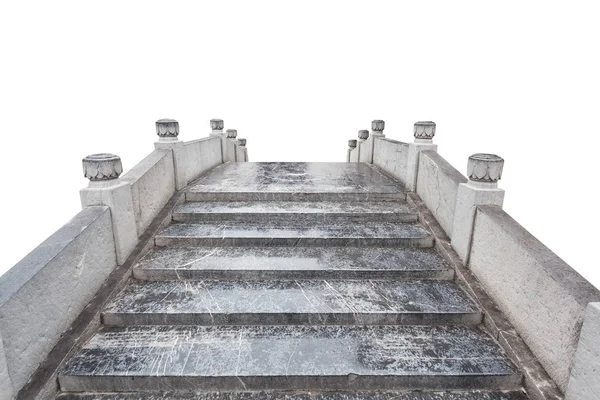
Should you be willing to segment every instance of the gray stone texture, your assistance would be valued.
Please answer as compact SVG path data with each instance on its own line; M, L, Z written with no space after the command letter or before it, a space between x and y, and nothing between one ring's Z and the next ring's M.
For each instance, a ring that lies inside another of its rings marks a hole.
M56 232L0 278L0 335L3 341L7 367L15 392L22 387L70 325L91 299L116 265L115 246L109 208L96 206L86 208Z
M230 201L228 202L189 202L181 204L173 212L173 220L179 222L236 220L242 222L249 222L283 220L290 222L315 222L327 220L332 221L357 221L362 220L379 221L416 222L418 217L417 211L403 202L329 202L317 201L313 202L275 201L266 202L250 201L243 202L239 201Z
M221 139L216 137L210 137L201 139L185 142L185 159L187 175L186 180L186 184L195 180L203 174L218 165L222 163L221 146Z
M103 310L103 324L108 325L355 325L435 325L452 324L475 325L481 323L481 313L472 300L453 282L430 281L397 282L365 279L361 280L301 280L267 281L183 281L132 282Z
M408 144L401 142L381 137L376 137L374 140L374 150L373 163L394 178L403 183L405 183L406 173L408 166Z
M572 365L571 374L566 393L566 400L596 400L600 399L600 303L589 303L585 310L584 319L574 360Z
M113 154L103 153L86 156L82 161L82 165L84 174L84 177L92 181L102 181L116 179L119 177L123 170L120 157Z
M223 162L236 162L236 149L237 147L235 139L231 138L223 138L222 142L223 148Z
M174 170L174 159L172 150L162 149L154 151L124 175L122 179L130 183L132 191L134 210L138 236L142 235L158 213L173 195L176 189Z
M8 368L4 346L0 331L0 400L13 400L14 391Z
M331 201L402 200L406 198L402 185L371 166L359 163L228 163L215 168L189 187L185 197L189 201L248 201L252 200L265 201Z
M406 173L404 180L407 190L413 191L417 191L417 182L419 171L419 161L421 152L426 151L437 152L437 145L432 143L431 140L423 139L415 139L415 142L409 144L408 147L407 166Z
M472 271L512 324L553 379L564 392L567 386L570 366L577 346L584 310L589 303L600 301L600 292L557 256L497 206L479 206L474 226L474 232L469 265Z
M412 388L433 389L477 388L496 389L518 389L521 375L492 338L475 328L456 326L214 326L207 327L191 326L184 327L150 326L145 327L107 328L98 333L68 362L59 378L61 388L66 391L100 391L169 390L176 386L179 390L230 390L299 389L360 390Z
M527 400L527 396L522 391L495 391L479 390L457 391L419 391L402 391L392 392L388 391L358 392L334 392L278 391L206 392L186 393L176 392L154 393L71 394L60 395L57 400Z
M309 224L300 223L294 224L283 221L262 222L249 222L242 224L223 221L223 222L182 223L172 224L157 234L155 238L156 245L161 246L173 245L190 246L379 246L383 247L396 246L432 247L433 239L426 230L417 224L369 221L357 223L335 223L324 221L319 223Z
M376 135L371 135L365 140L358 144L359 153L358 156L358 161L362 163L372 163L374 147L374 142L375 144L374 137Z
M415 139L422 140L431 140L435 136L436 130L436 124L431 121L419 121L414 124L413 133Z
M80 192L81 203L83 208L90 206L108 206L110 209L110 213L114 238L116 247L117 261L119 265L122 265L138 243L138 235L135 217L132 189L130 184L119 179L113 181L115 185L100 187L90 187L81 189Z
M467 175L470 180L478 182L497 182L501 177L504 161L501 157L491 154L478 153L470 156L468 160Z
M179 134L179 124L176 120L172 119L161 119L155 122L156 128L156 132L158 136L162 139L176 139Z
M419 156L419 163L416 192L431 211L448 236L452 234L453 225L456 202L459 184L467 182L467 178L461 174L436 152L432 151L422 151Z
M469 262L470 248L472 244L473 238L474 221L476 212L476 207L480 205L486 206L490 205L502 207L504 196L504 190L496 188L495 184L475 182L469 180L469 183L459 183L454 212L454 219L452 223L451 242L453 248L466 266Z
M175 248L156 248L141 259L134 271L134 276L139 279L160 280L190 279L194 280L213 279L253 280L266 279L387 279L400 280L423 279L452 279L454 272L446 261L433 249L411 248L299 247L195 247L191 248L177 247Z

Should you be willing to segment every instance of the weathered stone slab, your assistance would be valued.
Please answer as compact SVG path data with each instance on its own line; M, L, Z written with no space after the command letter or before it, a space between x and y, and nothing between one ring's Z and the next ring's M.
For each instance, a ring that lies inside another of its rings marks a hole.
M217 167L201 178L189 188L185 198L189 201L249 201L253 200L266 201L352 201L375 200L405 200L405 194L401 183L386 176L372 166L360 163L228 163Z
M134 276L139 279L158 280L193 279L199 280L206 279L358 279L393 279L397 280L420 279L453 279L454 272L447 262L433 249L397 248L319 247L194 247L187 248L178 247L174 248L156 248L145 256L134 269Z
M589 302L600 301L600 291L592 285L520 225L498 206L479 206L476 217L469 265L473 273L506 316L552 378L562 390L566 390L570 366L575 354L584 311Z
M12 382L14 393L18 392L55 345L60 337L88 303L117 264L109 207L93 206L84 209L37 247L22 260L0 277L0 335L3 343L7 370Z
M276 392L272 391L242 392L207 392L185 393L178 392L156 393L123 393L101 394L63 394L58 396L57 400L526 400L527 396L523 392L517 391L497 391L471 390L469 391L422 391L400 392L356 392L352 393L340 392Z
M89 391L180 390L254 390L301 389L360 390L409 388L450 389L462 388L517 389L521 376L492 338L477 329L457 326L387 326L367 327L331 326L167 327L146 327L105 329L92 338L67 364L59 379L62 391Z
M289 280L285 281L168 281L156 282L132 281L103 311L103 322L107 325L253 325L332 324L385 325L408 324L418 325L433 324L480 324L481 313L471 299L453 282L430 281L426 282L400 282L373 280L311 280Z
M192 246L333 246L399 246L432 247L433 239L425 229L418 224L379 222L343 223L333 223L325 221L320 223L302 224L294 224L275 221L271 223L251 223L240 224L234 223L214 222L187 224L183 223L170 225L155 236L155 243L159 246L173 245Z
M265 202L251 201L239 202L234 201L230 202L187 202L176 208L173 213L173 220L182 222L234 220L242 222L252 222L279 219L291 222L310 222L322 220L376 220L383 221L416 222L418 217L416 210L410 207L406 203L386 202L311 202L275 201Z
M419 160L416 191L448 235L452 235L454 218L458 188L460 183L465 183L469 180L444 159L436 151L422 151L419 156Z
M572 366L571 374L566 393L566 400L600 400L600 303L590 303L586 308L583 325L581 331L579 341Z

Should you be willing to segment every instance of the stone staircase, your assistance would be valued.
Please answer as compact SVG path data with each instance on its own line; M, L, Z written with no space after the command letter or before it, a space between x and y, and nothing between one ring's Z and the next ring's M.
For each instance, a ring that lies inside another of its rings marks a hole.
M434 239L417 221L417 211L407 204L402 186L370 165L357 163L228 163L214 169L186 190L186 201L173 211L173 223L155 236L155 247L136 264L131 282L103 308L101 329L63 366L59 379L62 400L281 399L522 400L526 398L521 385L522 375L496 342L480 328L482 313L474 302L453 280L454 270L433 248Z

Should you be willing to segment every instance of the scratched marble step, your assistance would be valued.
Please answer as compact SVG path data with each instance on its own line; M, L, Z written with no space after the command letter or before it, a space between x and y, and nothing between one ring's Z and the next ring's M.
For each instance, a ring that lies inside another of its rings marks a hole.
M451 280L454 276L454 269L433 249L401 247L397 248L365 247L156 247L141 259L133 270L134 277L143 280L265 280L304 279L378 279L409 280L428 279Z
M527 400L525 393L521 391L503 391L470 390L466 391L407 391L401 392L397 391L391 392L382 391L364 392L303 392L299 391L289 392L260 391L250 392L191 392L187 393L173 392L150 393L146 392L128 393L101 393L97 394L89 393L65 393L57 396L57 400Z
M227 163L216 167L191 185L186 192L186 200L191 201L359 201L394 201L406 199L404 188L400 182L389 177L373 165L361 163Z
M318 390L477 389L519 390L522 376L497 343L487 334L476 328L460 326L187 326L183 327L161 326L103 328L68 361L59 375L60 389L67 392L116 392L177 390L181 391L298 390Z
M173 223L155 236L155 245L160 246L176 245L183 246L379 246L384 247L395 246L432 247L435 239L421 226L413 223L398 223L365 221L358 223L345 222L335 223L325 221L307 224L299 223L295 224L284 222L257 222L249 221L245 223L234 221L228 223L224 222Z
M354 281L350 280L246 281L161 281L153 282L132 280L122 292L106 306L103 312L103 324L108 325L300 325L304 324L347 325L394 325L481 324L482 315L475 303L454 282L438 281L404 282L373 280Z
M244 223L250 221L271 221L275 220L293 222L310 222L326 220L335 221L339 220L354 221L360 220L383 221L416 222L418 218L417 210L404 202L322 202L272 201L268 202L260 201L231 201L227 202L187 202L177 207L173 212L173 220L180 222L209 221L239 221Z

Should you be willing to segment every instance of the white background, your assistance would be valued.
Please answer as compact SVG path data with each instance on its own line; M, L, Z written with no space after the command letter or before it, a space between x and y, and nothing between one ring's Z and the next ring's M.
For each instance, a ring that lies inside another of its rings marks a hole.
M78 189L87 185L81 173L81 158L91 153L112 152L121 156L126 171L153 150L155 119L176 118L180 123L182 141L208 136L210 118L224 118L226 128L236 128L247 139L251 161L345 161L347 139L356 138L356 131L369 128L371 119L385 119L387 138L412 141L412 124L418 120L435 120L440 154L465 174L468 155L478 152L496 153L507 160L500 186L506 190L505 210L594 284L600 286L597 252L599 152L598 125L600 82L598 2L474 1L367 2L335 1L252 1L174 2L3 2L0 6L0 108L2 196L0 271L6 270L77 213L80 207Z

